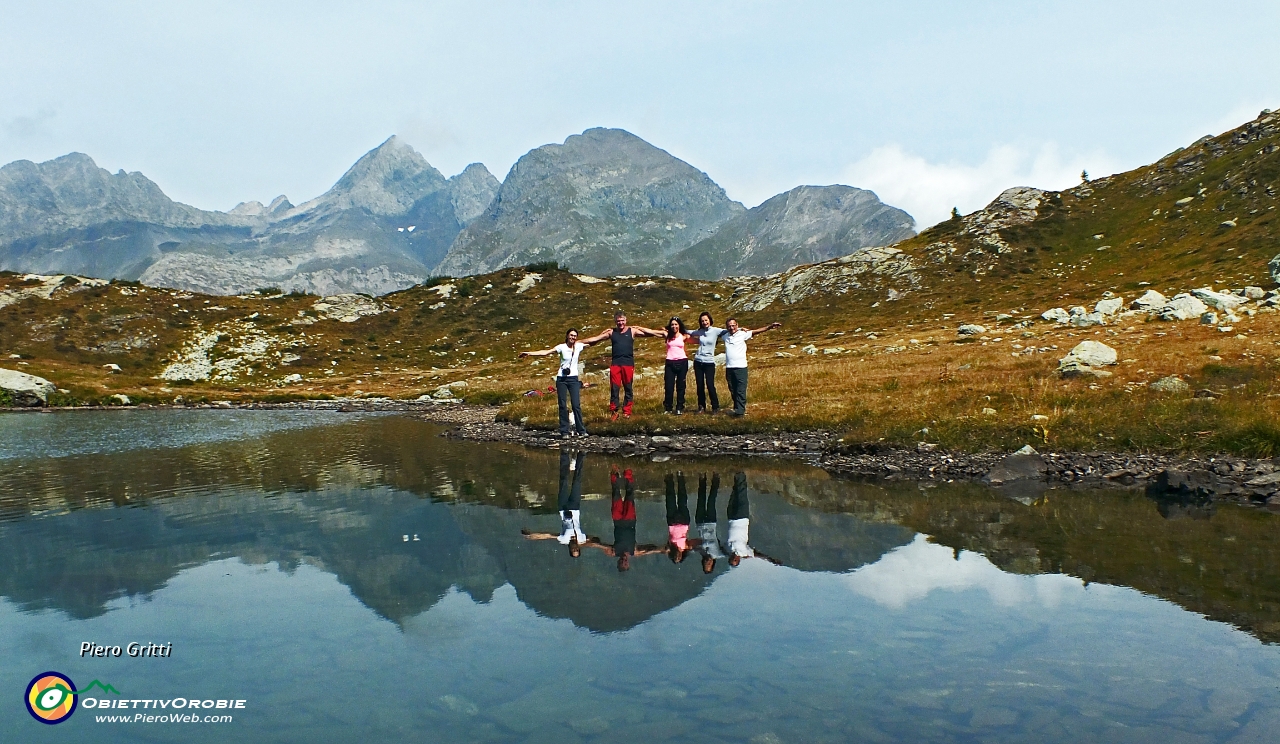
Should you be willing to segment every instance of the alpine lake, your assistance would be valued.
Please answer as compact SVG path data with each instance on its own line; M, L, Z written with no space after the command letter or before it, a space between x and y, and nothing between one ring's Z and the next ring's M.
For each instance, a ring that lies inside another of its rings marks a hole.
M972 483L844 480L795 460L676 457L662 462L445 439L440 427L409 415L310 411L127 410L96 413L0 414L0 661L0 742L702 742L1272 742L1280 734L1280 515L1239 506L1159 502L1135 490L1051 490L1018 498ZM20 701L32 678L50 669L66 675L80 690L74 715L55 726L36 721ZM221 723L162 720L196 712L120 701L243 700L243 707L197 711L232 717ZM172 644L166 657L81 656L82 644L126 645ZM562 506L580 504L582 542L562 544ZM681 548L669 549L669 522L691 525ZM632 539L637 547L623 571L617 553Z

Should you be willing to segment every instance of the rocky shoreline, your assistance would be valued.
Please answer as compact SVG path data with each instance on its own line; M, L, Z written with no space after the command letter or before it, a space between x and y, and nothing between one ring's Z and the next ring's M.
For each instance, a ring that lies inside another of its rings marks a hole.
M762 456L803 460L840 477L943 482L967 481L985 484L1017 500L1032 504L1048 489L1109 487L1144 490L1174 510L1194 510L1218 502L1231 502L1280 512L1280 458L1198 457L1102 452L1036 452L1028 448L1013 454L997 452L967 453L949 452L936 445L921 443L911 450L872 444L846 443L829 431L785 432L729 435L695 434L596 436L563 440L555 433L495 420L498 408L451 403L364 398L274 403L238 403L226 401L184 406L79 407L65 410L210 409L275 410L325 410L345 412L406 412L447 427L440 436L472 441L513 443L531 447L558 448L567 444L583 451L652 458L659 461L672 457ZM64 410L55 408L12 408L3 410L34 413Z
M845 443L826 431L731 435L681 434L662 435L596 436L563 440L555 433L496 421L496 409L453 406L424 411L424 418L451 426L442 436L475 441L501 441L535 447L558 448L567 444L585 451L664 459L672 456L707 457L733 455L762 456L803 459L834 474L847 477L923 481L968 481L984 483L1015 499L1031 503L1048 489L1112 487L1145 490L1148 494L1186 509L1216 501L1228 501L1280 511L1280 461L1230 457L1192 458L1157 455L1113 453L1040 453L1026 450L1015 453L952 453L930 444L919 444L915 450Z

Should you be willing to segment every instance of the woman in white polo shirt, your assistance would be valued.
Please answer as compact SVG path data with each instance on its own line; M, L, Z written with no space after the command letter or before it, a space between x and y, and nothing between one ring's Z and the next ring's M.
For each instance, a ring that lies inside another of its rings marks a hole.
M580 403L581 382L579 376L580 365L579 360L581 352L596 341L578 342L578 330L571 328L566 333L565 342L553 348L536 351L524 351L519 354L520 358L558 354L560 358L560 365L556 378L556 385L559 413L559 435L565 439L570 437L569 407L571 403L574 420L574 433L584 437L588 435L584 423Z
M731 318L726 322L727 330L721 337L724 342L726 357L726 381L729 388L733 404L731 415L741 416L746 414L747 384L747 341L755 335L782 326L781 322L774 322L754 330L740 328L736 318Z

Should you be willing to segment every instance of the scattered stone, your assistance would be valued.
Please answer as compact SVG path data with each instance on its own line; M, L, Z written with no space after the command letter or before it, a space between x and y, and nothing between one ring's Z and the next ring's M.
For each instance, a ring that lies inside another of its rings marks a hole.
M1071 318L1070 314L1063 308L1053 308L1042 313L1040 317L1045 320L1063 324L1068 323Z
M1280 254L1278 254L1269 261L1267 265L1271 277L1274 283L1280 284Z
M4 393L11 401L10 405L21 407L36 407L46 405L48 396L57 391L57 387L46 379L18 371L0 368L0 392Z
M1176 206L1181 207L1185 206L1192 203L1194 201L1194 197L1183 197L1185 198L1178 199L1175 203Z
M959 336L972 336L979 335L986 333L987 329L983 326L975 324L963 324L958 327L957 332Z
M802 350L805 354L810 355L815 355L818 353L818 349L814 344L810 344L803 347Z
M285 384L297 384L302 382L303 378L301 374L297 373L292 374L288 375L281 381Z
M1222 228L1228 229L1236 227L1237 223L1236 219L1229 219L1231 220L1226 220L1220 223L1219 227Z
M102 365L102 368L108 370L112 374L120 373L122 370L120 366L113 363Z
M1050 419L1048 416L1040 414L1034 414L1031 416L1031 420L1037 422L1046 422Z
M1217 325L1219 319L1217 313L1212 311L1207 311L1200 315L1200 323L1203 325Z
M121 394L113 394L109 399L117 401L120 405L127 406L132 404L130 399L127 395Z
M1242 296L1249 300L1260 300L1265 296L1265 292L1260 287L1254 286L1246 286L1241 290Z
M986 407L982 409L982 415L996 415L997 412L994 408Z
M1176 375L1172 375L1160 379L1150 384L1149 388L1154 391L1166 393L1183 393L1189 391L1191 388L1190 384Z
M1016 455L1039 455L1038 451L1028 444L1029 445L1025 445L1014 453Z

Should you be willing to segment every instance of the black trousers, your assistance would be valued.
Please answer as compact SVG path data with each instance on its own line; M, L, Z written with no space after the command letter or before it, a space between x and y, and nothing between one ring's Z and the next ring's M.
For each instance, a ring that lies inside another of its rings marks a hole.
M685 478L683 474L676 476L668 473L665 478L665 500L667 521L668 525L690 525L690 515L688 505L688 496Z
M719 410L719 400L715 385L715 378L716 366L714 362L705 362L693 361L699 410L706 410L709 398L710 410L715 411Z
M750 508L747 487L747 478L745 472L737 472L735 476L727 510L727 519L732 520L750 518Z
M700 476L698 496L696 507L696 520L698 524L713 523L717 521L716 510L716 503L720 482L720 477L718 473L712 475L709 494L707 489L708 483L705 474Z
M569 412L570 403L574 416L574 427L576 432L580 434L586 433L581 410L580 400L581 382L577 376L558 376L556 380L556 384L559 413L559 433L564 434L570 433Z
M726 368L726 379L732 399L734 413L741 414L746 412L748 371L746 367L740 368Z
M673 410L673 391L674 393L674 410L683 411L685 403L686 384L689 362L688 358L681 360L669 360L665 361L664 378L664 410L669 412Z
M581 509L582 480L584 453L580 452L572 456L568 448L561 450L560 458L559 485L557 508L562 513ZM573 467L570 466L573 459Z

